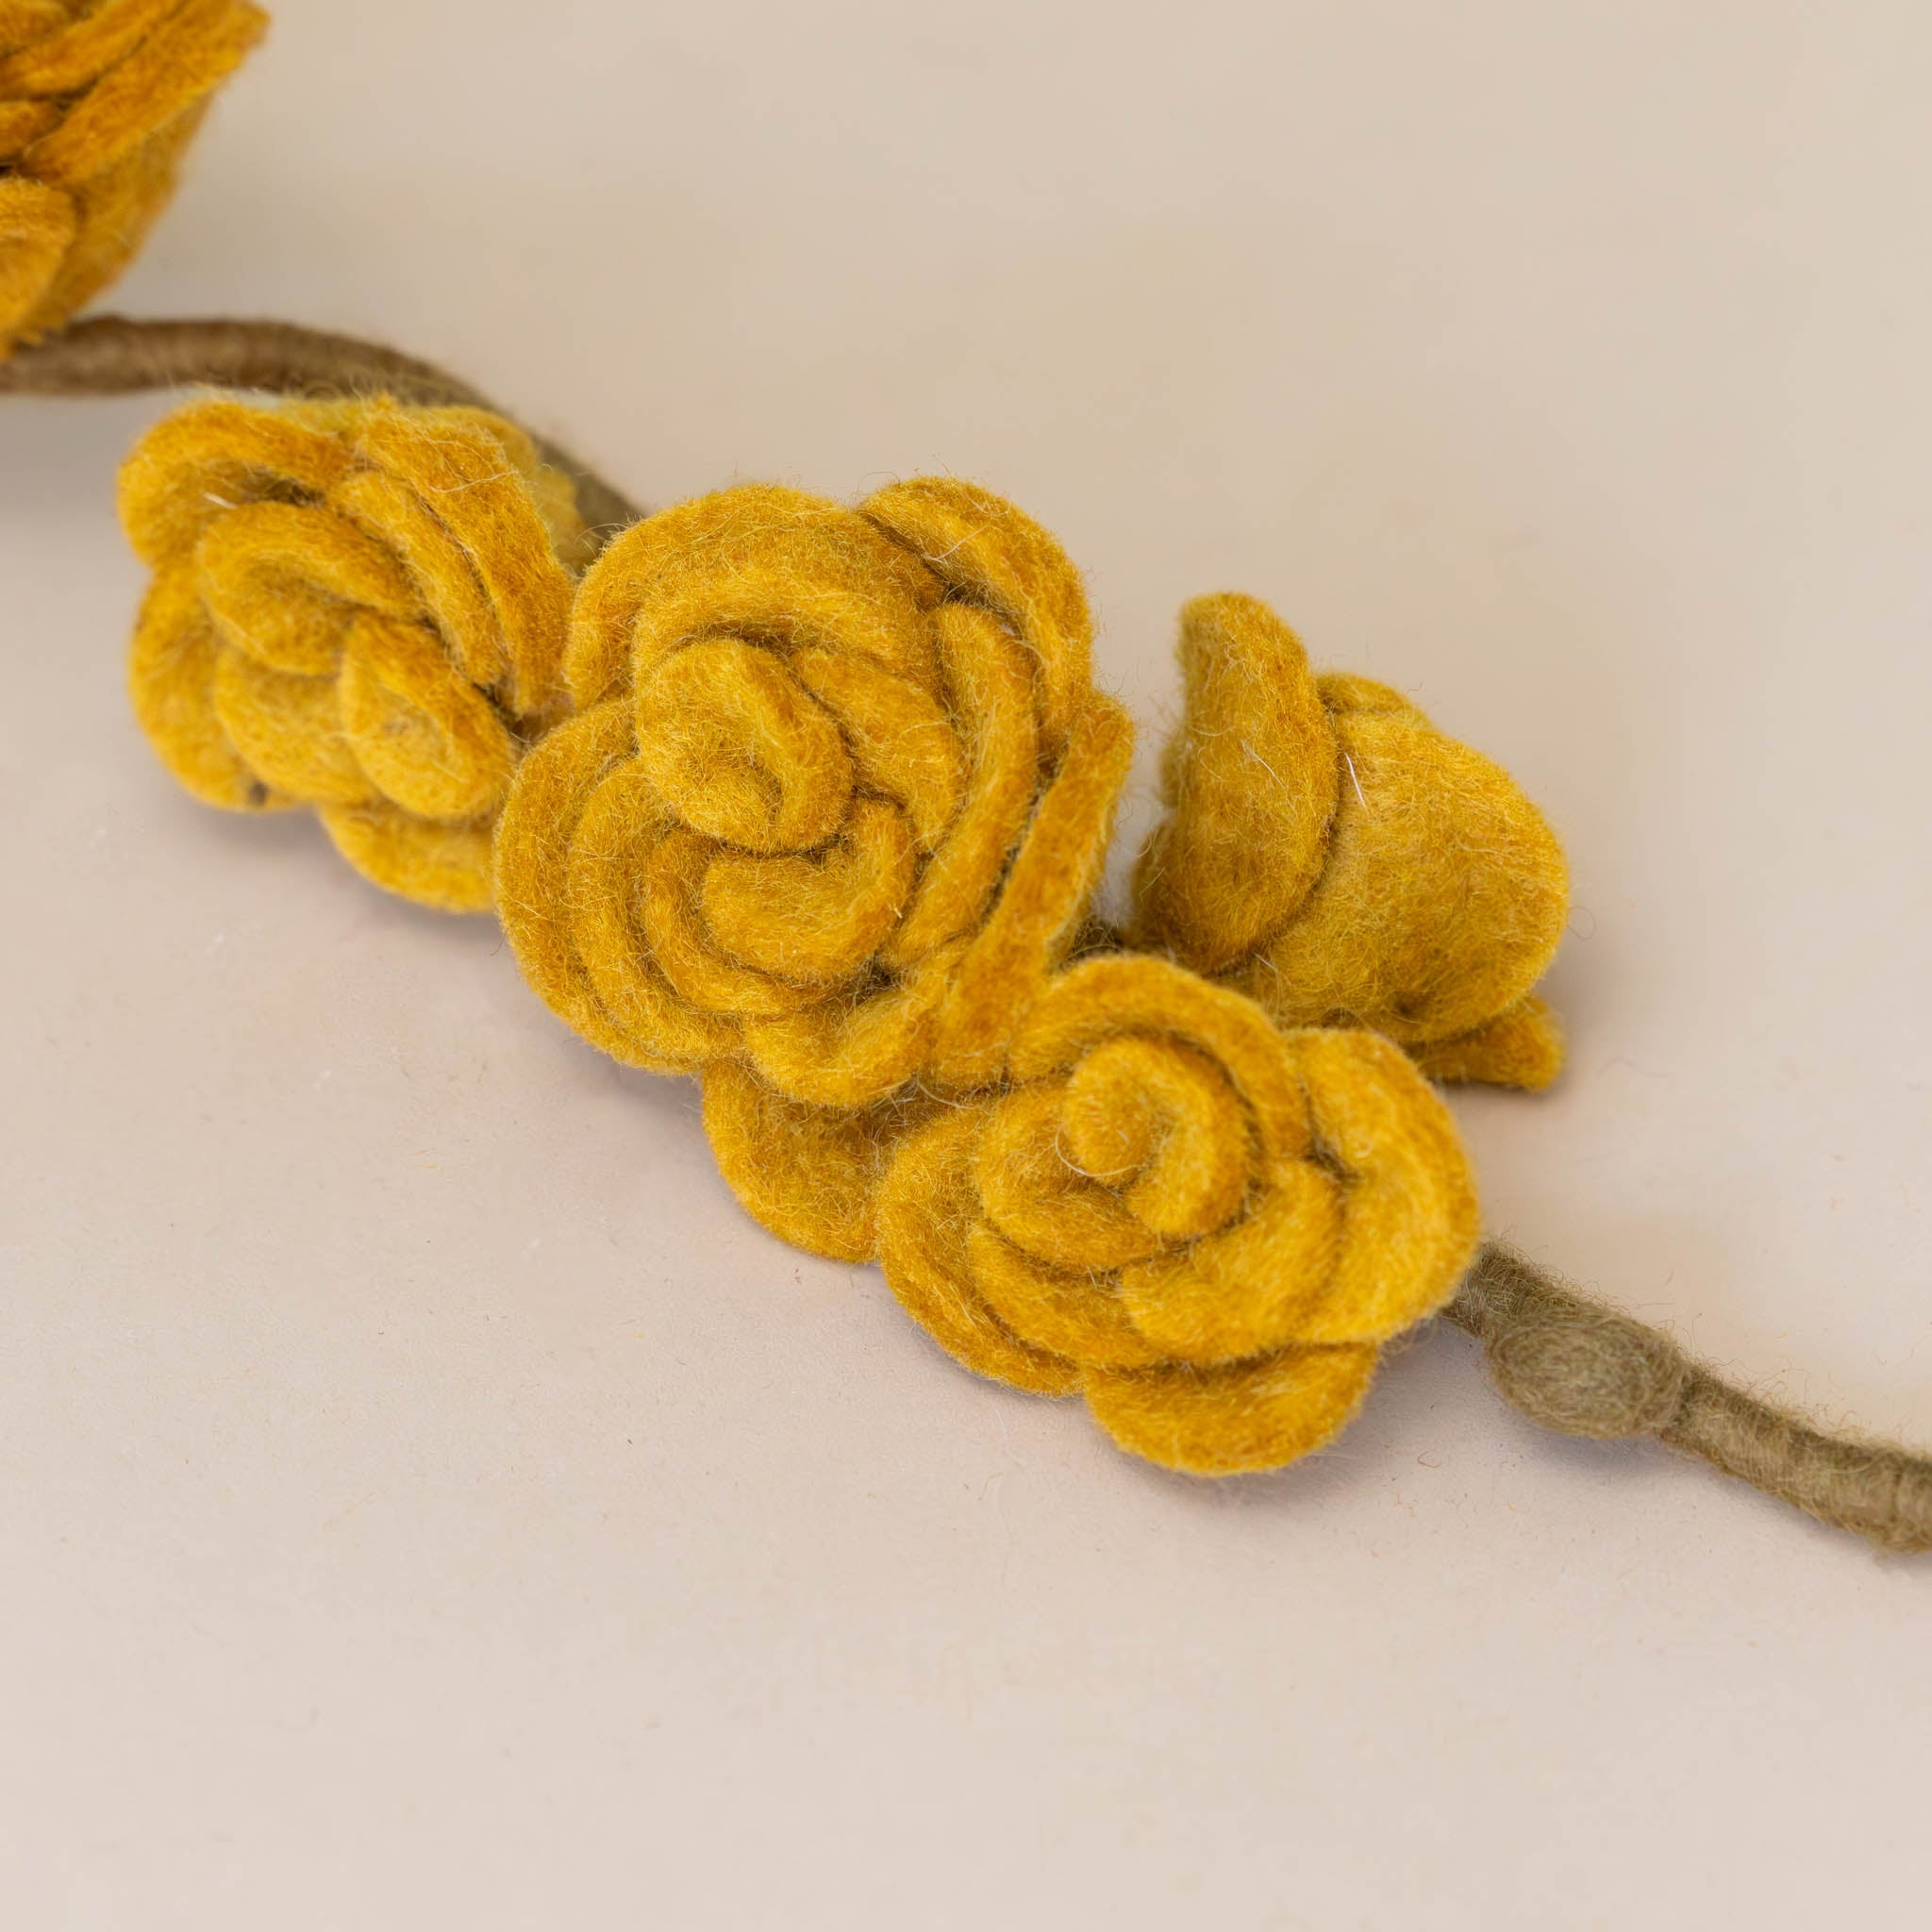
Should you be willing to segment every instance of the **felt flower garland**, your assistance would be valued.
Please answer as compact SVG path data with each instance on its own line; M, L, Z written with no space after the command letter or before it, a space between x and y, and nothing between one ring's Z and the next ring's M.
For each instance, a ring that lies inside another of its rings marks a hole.
M1561 1029L1534 991L1563 928L1567 876L1555 835L1505 774L1371 680L1312 674L1294 634L1253 598L1205 597L1182 616L1186 713L1165 758L1166 817L1141 853L1124 936L1092 911L1132 735L1124 712L1091 688L1091 624L1079 577L1048 533L991 492L942 478L896 483L852 508L773 486L738 487L653 516L439 371L389 349L277 324L66 322L122 266L164 199L207 97L262 28L246 0L0 0L0 393L103 394L196 382L297 396L275 408L209 399L151 430L123 471L123 522L154 575L130 664L136 712L166 766L198 798L242 810L308 804L359 872L424 906L499 912L530 984L583 1037L631 1063L702 1078L706 1127L726 1179L766 1226L820 1254L880 1261L897 1299L965 1367L1038 1393L1077 1395L1124 1449L1200 1475L1275 1468L1326 1443L1357 1409L1386 1342L1438 1311L1480 1338L1503 1393L1547 1426L1588 1436L1650 1435L1890 1548L1932 1549L1932 1462L1893 1445L1824 1433L1729 1386L1662 1337L1479 1238L1475 1191L1454 1124L1424 1075L1542 1087L1561 1066Z
M198 404L150 432L123 479L130 531L159 574L136 641L136 695L164 758L203 796L260 807L286 746L220 686L225 651L242 691L263 671L332 688L286 712L322 723L295 763L350 742L408 851L454 828L407 806L443 803L461 736L425 691L508 702L510 781L465 791L464 860L437 883L344 846L378 882L443 907L482 904L487 837L503 914L532 983L584 1034L631 1058L702 1076L706 1124L725 1178L768 1227L816 1253L880 1261L901 1303L962 1364L1040 1393L1077 1394L1123 1448L1192 1474L1276 1468L1327 1442L1359 1407L1384 1344L1436 1311L1482 1338L1500 1391L1540 1423L1576 1434L1652 1436L1889 1548L1932 1549L1932 1462L1896 1445L1824 1431L1741 1392L1652 1331L1477 1236L1474 1191L1454 1124L1422 1076L1547 1081L1561 1040L1529 989L1548 959L1563 892L1560 851L1513 784L1382 685L1310 675L1293 634L1250 598L1201 599L1183 618L1189 709L1166 764L1169 816L1141 857L1130 951L1090 908L1127 746L1124 718L1090 690L1085 597L1053 540L997 497L950 481L897 485L855 510L754 485L648 518L556 448L522 437L463 385L396 352L278 325L142 324L85 322L0 366L0 392L111 393L217 375L308 396L331 383L394 390L333 406ZM962 925L935 946L909 1052L840 1056L877 1001L889 1038L905 1005L900 933L953 850L977 851ZM828 1085L785 1062L718 987L747 966L777 984L822 990ZM436 678L391 677L381 730L343 688L369 623L414 625L444 653ZM591 541L563 501L564 476L621 536L571 592L568 573ZM914 860L875 890L878 805L895 813ZM518 631L531 606L497 594L534 558L557 624ZM699 1018L697 1052L663 1051L664 988ZM447 443L494 462L429 474L388 453ZM474 519L452 499L481 490L503 514ZM673 841L696 841L698 864L654 859ZM1267 791L1244 794L1241 765L1266 767ZM954 844L982 814L1001 837Z
M0 0L0 353L63 322L120 275L172 194L180 162L213 91L247 54L266 27L266 16L245 0Z

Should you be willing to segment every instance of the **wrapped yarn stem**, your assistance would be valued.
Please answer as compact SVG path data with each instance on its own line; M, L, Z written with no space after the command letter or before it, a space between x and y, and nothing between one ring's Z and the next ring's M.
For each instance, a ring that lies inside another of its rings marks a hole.
M385 345L344 335L268 320L144 320L104 315L78 322L18 350L0 366L0 395L90 397L202 386L315 399L384 394L413 407L465 407L509 416L471 385L435 366ZM641 508L569 452L531 431L542 463L572 478L584 523L600 532L622 528L644 515Z
M1681 1349L1674 1340L1574 1288L1500 1243L1488 1244L1443 1315L1482 1341L1492 1377L1507 1400L1536 1423L1557 1432L1596 1439L1651 1436L1820 1519L1890 1550L1932 1551L1932 1459L1890 1443L1827 1432L1734 1386Z

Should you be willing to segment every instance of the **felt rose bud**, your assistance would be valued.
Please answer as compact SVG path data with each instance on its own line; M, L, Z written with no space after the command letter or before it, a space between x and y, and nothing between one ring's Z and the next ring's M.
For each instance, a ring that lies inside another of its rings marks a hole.
M1280 1031L1254 1003L1158 958L1115 955L1091 958L1058 976L1033 1007L1010 1047L1010 1091L940 1111L899 1141L880 1184L875 1224L887 1279L905 1307L965 1366L1043 1394L1080 1394L1120 1445L1168 1467L1211 1475L1280 1466L1325 1442L1353 1416L1369 1386L1382 1343L1444 1305L1474 1257L1479 1213L1466 1159L1448 1112L1409 1061L1390 1042L1367 1032Z
M136 631L130 676L138 719L179 782L207 803L248 811L310 805L348 861L378 884L424 905L461 912L489 907L491 832L524 749L557 716L566 620L584 536L566 479L541 467L526 434L476 408L408 408L380 399L258 408L222 398L194 404L163 420L135 448L121 473L120 513L132 544L156 574Z
M267 17L244 0L0 0L0 352L60 324L118 275L172 194L182 157L213 91L241 61L263 31Z
M1080 580L1052 538L1002 499L950 479L918 479L880 491L855 510L782 487L737 487L649 517L614 540L584 579L574 612L565 673L579 714L549 737L519 774L497 841L497 903L526 978L577 1032L620 1058L662 1072L740 1066L776 1100L832 1108L861 1108L917 1080L932 1090L966 1091L995 1075L1018 1011L1075 937L1097 882L1132 734L1122 709L1089 688L1090 620Z
M1312 675L1300 641L1263 603L1221 594L1193 601L1183 610L1181 649L1187 712L1165 756L1166 817L1142 853L1136 874L1136 941L1245 991L1288 1025L1362 1025L1400 1042L1431 1074L1541 1088L1559 1071L1563 1045L1554 1014L1530 991L1554 957L1567 917L1567 874L1561 848L1540 813L1500 767L1440 732L1396 691L1363 678Z

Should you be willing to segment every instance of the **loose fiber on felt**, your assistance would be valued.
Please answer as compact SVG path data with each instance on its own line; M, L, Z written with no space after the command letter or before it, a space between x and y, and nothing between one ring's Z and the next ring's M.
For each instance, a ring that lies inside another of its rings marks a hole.
M1540 814L1500 767L1440 733L1400 693L1365 678L1312 675L1301 641L1266 606L1247 596L1219 595L1194 600L1183 610L1181 650L1187 709L1164 758L1167 813L1137 865L1135 940L1243 989L1289 1025L1365 1025L1398 1041L1436 1076L1545 1087L1560 1069L1563 1041L1553 1013L1530 992L1554 956L1567 915L1567 875L1561 848Z
M655 514L614 540L585 576L575 604L564 674L577 714L532 751L513 784L496 844L496 903L525 974L556 1011L590 1041L633 1065L686 1073L736 1061L789 1101L849 1111L884 1100L917 1078L937 1091L968 1091L995 1076L1016 1015L1079 932L1097 884L1132 742L1125 713L1089 686L1090 623L1080 580L1054 541L1008 503L964 483L920 478L880 491L855 509L777 486L743 485Z
M542 468L523 431L473 408L410 408L380 399L257 408L229 398L197 402L163 420L142 440L122 469L119 508L129 541L156 574L137 627L129 672L136 712L154 747L180 782L204 802L242 811L312 806L348 861L378 884L426 906L461 912L489 907L491 830L525 747L560 712L560 664L574 575L589 547L565 479Z
M1209 1475L1276 1467L1325 1443L1352 1417L1371 1383L1380 1344L1441 1307L1469 1262L1478 1233L1477 1201L1460 1141L1442 1104L1398 1049L1372 1033L1278 1029L1252 1001L1160 958L1118 955L1091 958L1053 979L1031 1008L1011 1044L1008 1089L937 1113L907 1133L879 1183L875 1232L888 1281L902 1303L955 1357L975 1372L1044 1394L1079 1394L1120 1446L1169 1467Z
M0 354L62 323L120 275L173 193L181 161L213 92L249 52L267 25L266 15L244 0L0 0Z

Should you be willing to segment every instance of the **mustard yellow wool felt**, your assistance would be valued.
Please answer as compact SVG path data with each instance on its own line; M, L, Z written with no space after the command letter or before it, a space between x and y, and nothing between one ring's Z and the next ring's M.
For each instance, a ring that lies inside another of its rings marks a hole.
M1398 1048L1369 1032L1278 1029L1252 1001L1160 958L1110 954L1067 968L1035 1002L1011 1043L1008 1089L940 1112L900 1141L878 1187L874 1228L888 1281L908 1309L966 1367L1039 1393L1079 1393L1121 1446L1173 1469L1216 1474L1280 1466L1330 1440L1360 1405L1383 1342L1444 1306L1470 1262L1478 1233L1478 1207L1467 1162L1447 1110Z
M884 1099L916 1078L937 1091L970 1090L997 1076L1013 1021L1078 932L1098 882L1132 738L1124 712L1090 688L1091 625L1080 580L1054 540L1007 502L962 482L921 478L883 490L854 509L777 486L732 488L650 517L615 539L583 579L572 619L565 675L579 713L538 747L515 779L495 847L497 906L526 977L562 1019L616 1058L658 1071L695 1072L736 1061L791 1102L850 1111Z
M1417 1065L1432 1079L1454 1082L1481 1081L1535 1091L1549 1087L1562 1071L1565 1040L1560 1020L1544 1000L1531 994L1474 1031L1448 1039L1412 1044L1408 1049Z
M897 1144L941 1111L943 1104L911 1090L857 1110L829 1108L788 1099L738 1061L720 1060L706 1068L703 1078L705 1128L721 1172L747 1211L784 1241L810 1252L846 1261L871 1261L877 1252L874 1210L879 1183Z
M410 409L380 399L260 408L224 398L195 403L162 421L137 446L121 471L120 515L134 548L156 573L137 627L129 672L135 710L152 743L182 785L206 803L246 811L311 805L350 863L378 884L426 906L464 912L490 905L490 833L525 747L559 711L567 609L587 542L565 480L541 466L527 436L504 420L472 408Z
M1553 1013L1530 993L1556 953L1567 914L1567 873L1560 846L1541 816L1501 768L1436 730L1400 693L1365 678L1312 675L1301 641L1263 603L1240 595L1198 598L1183 610L1181 647L1187 710L1164 759L1167 813L1137 866L1135 940L1245 990L1288 1025L1362 1025L1395 1039L1436 1076L1545 1087L1560 1070L1563 1041Z
M118 275L172 194L182 157L213 91L241 61L263 32L267 17L245 0L0 0L0 353L65 321Z

